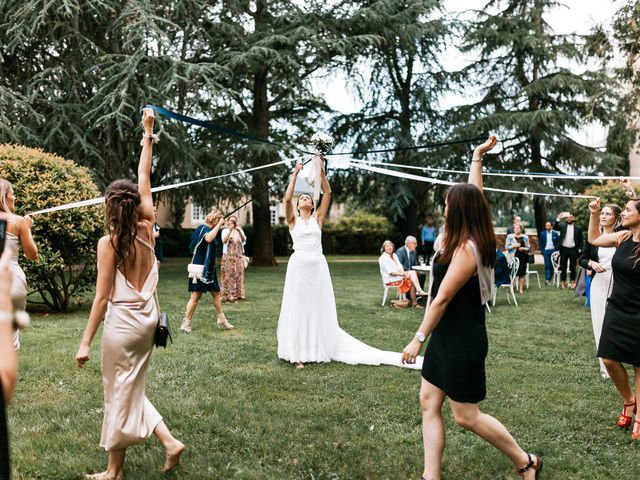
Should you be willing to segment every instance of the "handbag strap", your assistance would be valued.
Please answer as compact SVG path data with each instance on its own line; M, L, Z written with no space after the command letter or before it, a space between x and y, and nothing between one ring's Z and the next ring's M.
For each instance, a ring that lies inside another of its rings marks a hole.
M204 233L194 248L191 263L193 263L195 259L195 256L200 245L204 239L205 235ZM201 225L201 227L197 227L199 228L203 227ZM200 230L202 231L203 228Z

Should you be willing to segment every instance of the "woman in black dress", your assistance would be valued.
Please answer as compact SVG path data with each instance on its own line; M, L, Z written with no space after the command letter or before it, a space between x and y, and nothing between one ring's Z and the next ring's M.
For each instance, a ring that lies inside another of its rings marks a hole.
M519 292L523 295L526 281L528 258L530 249L530 245L528 236L523 234L523 228L521 224L518 223L513 226L514 233L507 236L505 248L513 253L514 257L519 259L519 266L516 274L519 280Z
M214 210L207 215L204 224L199 226L193 233L189 248L193 255L191 264L202 265L204 270L199 278L189 277L188 290L191 294L180 329L183 333L192 333L192 320L195 310L203 292L211 292L214 306L217 313L217 324L220 328L231 329L236 328L226 320L222 307L220 289L216 273L216 256L217 242L216 238L221 228L226 223L221 213Z
M416 335L403 351L402 362L414 363L427 336L431 335L424 357L420 395L423 423L424 459L423 480L440 480L440 467L445 441L445 433L442 406L447 396L456 423L480 436L508 456L524 479L537 479L543 466L541 459L522 450L507 430L498 420L480 411L478 403L486 396L485 359L488 348L484 305L492 295L492 270L496 262L495 242L489 205L482 192L482 155L495 146L497 139L492 135L486 142L475 149L468 184L457 184L447 191L445 210L445 227L442 241L433 263L430 303Z
M600 199L590 202L590 216L588 240L591 245L598 247L617 247L612 259L613 287L607 302L597 356L603 359L606 368L623 401L623 408L617 423L619 427L626 428L634 424L632 436L633 440L640 440L640 415L636 414L635 423L631 415L637 411L636 399L640 397L640 223L640 199L634 199L629 201L621 215L623 227L629 230L610 233L601 233L599 227ZM635 380L635 389L630 388L628 375L622 363L633 365Z

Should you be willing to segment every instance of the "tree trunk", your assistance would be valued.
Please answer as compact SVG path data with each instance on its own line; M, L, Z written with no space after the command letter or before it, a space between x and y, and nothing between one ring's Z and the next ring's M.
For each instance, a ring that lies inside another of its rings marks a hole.
M254 255L252 265L259 266L272 266L276 265L273 249L269 192L268 188L268 178L262 169L252 173L252 187L251 191L253 202L252 207L254 231L253 236L253 251ZM269 133L268 79L268 72L266 67L260 69L254 76L253 107L253 114L254 130L260 137L267 138ZM263 147L256 151L255 166L263 165L271 161L270 154Z

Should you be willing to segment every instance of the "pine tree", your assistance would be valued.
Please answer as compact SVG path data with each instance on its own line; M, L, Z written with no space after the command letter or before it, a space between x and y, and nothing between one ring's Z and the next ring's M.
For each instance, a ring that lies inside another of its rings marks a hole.
M477 56L477 60L464 70L466 77L464 88L478 90L478 101L458 110L455 123L462 125L460 132L468 134L480 131L495 131L503 141L504 151L498 161L501 168L539 172L592 173L601 163L603 156L600 152L579 143L570 134L596 121L607 126L611 110L611 82L604 65L606 57L599 32L588 35L562 35L554 33L543 17L560 4L553 0L491 0L483 11L473 13L478 19L470 23L465 34L462 51ZM537 196L534 200L536 229L541 231L546 220L546 199ZM520 182L519 187L528 186L540 191L543 186L539 180L528 184Z
M410 2L399 0L364 0L352 3L354 10L343 29L347 34L356 36L375 35L377 40L372 45L356 46L357 57L344 58L347 76L354 79L352 87L358 92L363 105L360 112L335 118L334 129L342 141L352 141L358 151L375 148L405 148L446 136L444 117L438 108L441 95L449 89L453 77L443 70L440 57L451 34L451 25L443 16L441 0L421 0ZM358 170L350 179L341 178L341 182L350 193L351 200L385 215L395 222L402 236L417 233L418 213L427 214L432 185L367 175ZM404 150L376 158L400 164L424 164L430 153Z

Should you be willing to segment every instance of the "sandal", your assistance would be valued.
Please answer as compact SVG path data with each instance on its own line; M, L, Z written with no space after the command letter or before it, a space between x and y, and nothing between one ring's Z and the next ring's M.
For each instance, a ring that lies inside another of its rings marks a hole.
M637 410L636 401L628 404L623 403L623 411L619 416L617 422L617 426L622 429L628 428L632 425L633 421L633 416L626 415L628 407L633 407L633 413L635 414Z
M236 328L233 326L235 325L230 324L223 313L222 314L218 314L217 319L217 324L219 328L228 329L228 330Z
M533 461L530 453L527 453L528 460L528 464L521 468L517 469L517 471L520 475L524 477L524 473L531 469L535 470L535 479L538 479L543 467L543 462L540 457L534 456L535 462Z
M192 331L191 321L186 318L183 318L182 325L181 323L180 329L183 333L190 334Z
M421 290L421 291L416 292L416 296L421 297L428 296L428 293L424 291Z

